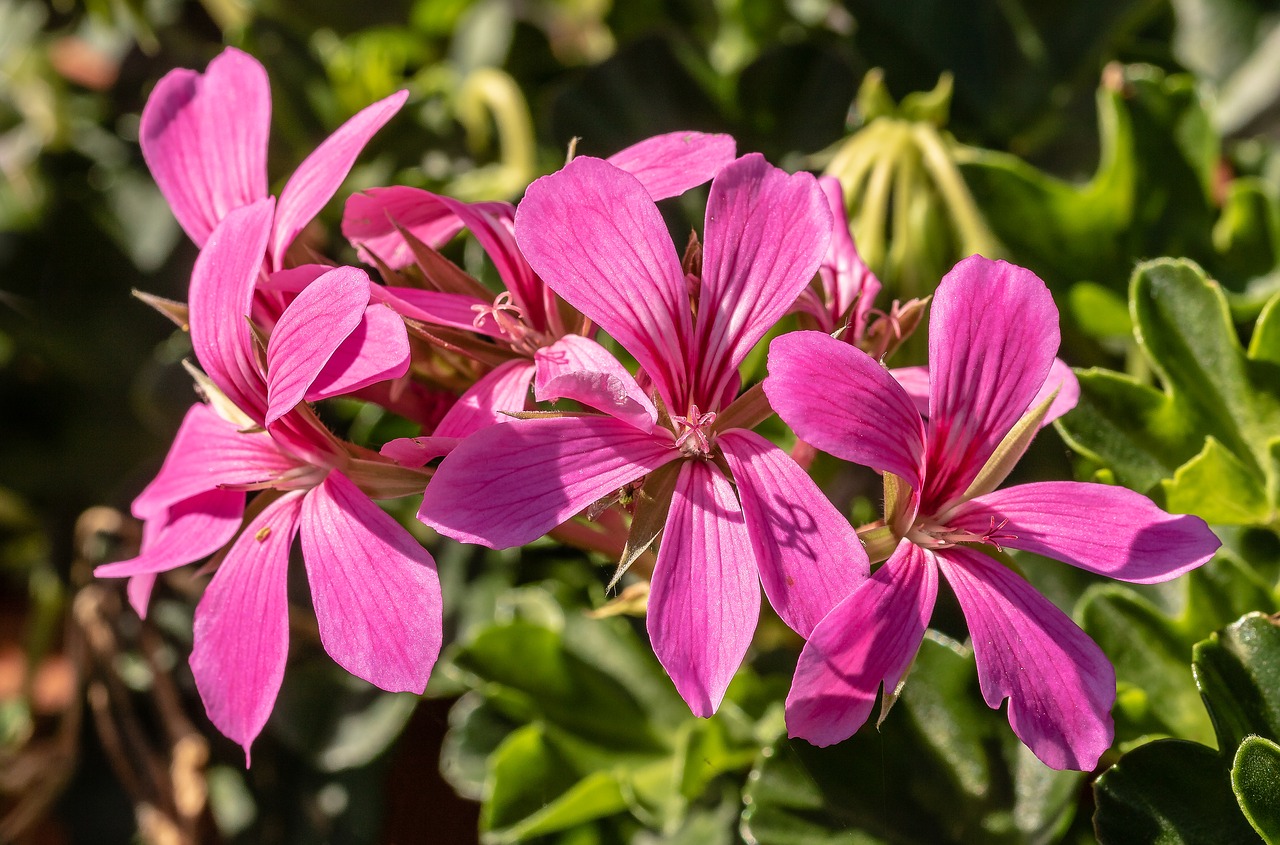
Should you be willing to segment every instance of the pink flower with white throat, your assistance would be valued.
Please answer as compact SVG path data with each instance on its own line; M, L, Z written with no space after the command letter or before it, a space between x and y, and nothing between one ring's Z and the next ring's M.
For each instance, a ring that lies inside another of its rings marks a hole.
M1059 343L1058 312L1044 283L1026 269L976 256L960 262L941 282L933 300L930 327L927 422L911 396L880 363L861 351L818 332L798 332L775 339L771 346L765 391L780 416L806 441L838 457L873 468L885 476L886 524L898 543L883 565L814 628L800 658L786 708L789 733L824 746L850 737L867 720L881 684L892 695L911 665L933 610L940 573L951 586L969 624L983 697L992 708L1006 699L1013 732L1050 767L1090 770L1111 743L1115 676L1104 654L1070 619L991 553L1007 547L1044 555L1111 578L1137 583L1166 581L1207 562L1220 544L1201 518L1166 514L1138 492L1100 484L1043 481L998 490L1048 414L1061 412L1063 374L1054 357Z
M516 239L533 269L558 295L610 335L641 364L648 390L596 341L572 335L539 352L535 394L540 401L568 398L604 413L515 420L474 433L444 459L426 493L420 518L452 538L502 549L530 542L594 503L643 481L645 493L669 505L652 579L647 622L655 653L695 715L715 712L752 639L758 618L760 586L784 621L803 634L866 576L866 557L852 529L800 468L779 448L733 421L742 419L738 365L808 285L825 253L831 230L830 214L812 175L785 173L750 154L721 169L711 184L695 314L685 270L650 193L638 178L603 160L583 157L531 185L516 214Z

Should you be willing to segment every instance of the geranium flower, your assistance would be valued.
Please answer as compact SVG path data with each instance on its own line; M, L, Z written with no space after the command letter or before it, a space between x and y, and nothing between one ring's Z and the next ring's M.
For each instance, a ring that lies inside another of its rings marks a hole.
M209 403L191 408L158 475L134 502L134 514L145 520L143 551L137 558L98 567L99 577L131 577L130 599L143 614L155 574L203 558L231 542L196 610L191 668L211 721L225 734L248 749L268 718L282 681L288 649L287 568L293 539L299 534L322 644L337 663L356 676L389 691L423 691L441 646L442 606L434 560L407 531L371 501L369 495L394 496L420 491L426 476L338 442L303 406L278 414L268 411L269 384L301 396L332 364L368 302L369 278L355 268L333 268L319 278L282 314L266 350L267 371L260 365L248 316L270 236L273 200L267 199L229 212L211 233L197 261L191 283L190 328ZM261 490L244 525L246 491Z
M803 471L783 451L740 425L738 365L808 284L826 251L832 225L823 196L808 174L788 175L750 154L721 169L711 184L700 273L688 277L650 194L637 178L600 159L582 157L531 185L517 212L514 234L530 265L558 295L606 331L641 363L647 390L606 350L586 337L570 336L539 352L535 394L540 401L568 398L605 413L516 420L477 432L444 459L424 497L420 518L452 538L500 549L530 542L598 500L624 492L652 498L668 508L651 584L647 625L657 656L695 715L714 713L751 640L758 618L760 585L786 623L802 634L866 576L865 556L854 532Z
M295 320L305 311L320 317L308 321L304 332L322 328L333 318L346 342L331 354L326 372L312 374L304 389L279 367L272 367L267 416L273 421L302 399L312 401L352 392L386 378L405 374L410 364L407 334L396 313L377 304L387 299L366 278L365 284L325 285L301 293L312 282L333 268L310 264L281 273L290 243L335 194L370 137L398 112L408 95L402 90L360 111L317 147L289 178L272 210L270 233L263 257L263 283L254 302L253 315L267 332L296 295L313 302L309 306L292 308ZM271 94L265 68L249 55L229 47L211 62L205 74L178 68L163 76L151 93L141 116L140 141L145 161L180 224L197 245L204 245L219 222L232 211L268 198L266 161L271 115ZM262 423L253 406L261 396L251 391L230 396L235 404ZM293 362L309 360L304 356L292 356Z
M1201 518L1167 514L1137 492L1105 485L1071 482L1038 482L997 490L1061 395L1044 386L1064 378L1053 366L1059 341L1058 312L1044 283L1026 269L976 256L962 261L941 282L934 297L930 328L927 422L910 396L875 359L816 331L787 334L772 342L765 391L777 412L804 440L837 456L885 474L886 524L898 542L885 563L814 628L801 655L786 709L789 733L823 746L850 737L867 719L880 686L893 696L914 658L933 610L940 572L957 596L970 630L984 699L992 708L1009 698L1008 717L1015 733L1042 761L1055 768L1091 769L1113 740L1114 671L1095 643L992 552L1008 547L1051 557L1100 575L1141 584L1167 580L1207 562L1220 544Z
M203 245L216 226L231 211L268 197L266 160L271 116L270 85L264 68L256 59L234 48L227 48L208 65L205 74L182 68L168 72L155 86L142 113L139 130L144 160L182 227L197 245ZM267 253L271 271L283 268L286 249L334 195L372 135L398 112L409 94L401 90L363 109L340 127L300 164L282 189L275 212Z
M504 412L524 410L535 375L539 351L574 333L594 334L595 326L561 302L531 267L516 245L514 230L515 209L510 203L496 201L469 203L408 186L372 188L348 199L342 229L364 260L399 270L418 259L410 237L433 250L441 247L461 231L467 229L491 259L504 289L496 296L461 271L443 273L424 268L424 278L435 290L390 286L380 289L387 302L407 319L483 337L480 347L462 346L497 364L467 389L429 437L408 438L388 443L383 453L415 466L446 453L462 438L486 426L511 419ZM654 201L676 196L705 182L734 159L735 141L729 135L674 131L646 139L614 154L607 161L638 178Z

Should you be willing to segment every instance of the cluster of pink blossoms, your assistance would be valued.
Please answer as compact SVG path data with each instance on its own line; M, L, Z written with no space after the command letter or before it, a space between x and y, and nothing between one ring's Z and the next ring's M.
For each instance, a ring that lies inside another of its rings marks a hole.
M288 652L287 565L298 536L324 649L346 670L386 690L422 692L442 645L441 590L431 555L372 500L423 493L419 519L451 539L498 548L518 547L550 532L620 550L625 568L655 543L646 624L655 653L695 715L713 714L752 642L763 593L782 620L807 640L786 706L790 734L824 745L849 737L865 722L882 684L891 695L906 674L929 621L942 574L959 600L972 633L983 697L994 708L1007 698L1013 730L1049 766L1090 769L1110 744L1114 673L1096 644L1006 565L1003 546L1033 552L1137 584L1170 579L1209 560L1219 543L1199 518L1166 514L1136 492L1097 484L1044 482L999 489L1039 427L1073 407L1078 391L1072 372L1057 358L1058 314L1046 286L1028 270L974 256L942 279L932 305L928 368L886 369L881 361L921 318L923 302L874 313L879 284L855 252L836 182L780 171L755 154L738 157L728 136L679 133L654 137L606 159L581 156L531 185L520 204L463 202L405 186L375 189L348 200L342 230L382 283L363 269L322 263L297 237L338 189L363 146L406 100L404 91L364 109L324 142L272 198L265 183L270 97L265 71L250 56L228 49L202 74L177 70L161 80L142 115L143 154L181 225L200 247L186 307L199 392L158 475L132 504L145 532L140 556L99 568L99 576L128 577L131 604L144 615L156 574L214 555L218 566L196 610L192 671L212 722L247 750L266 722L281 684ZM806 444L884 474L885 519L865 529L869 547L792 457L752 429L775 410ZM342 395L377 403L421 425L423 436L388 443L379 455L337 438L314 414L312 403ZM678 253L655 203L711 180L703 236ZM496 295L436 251L466 229L488 254L505 289ZM744 390L738 370L749 352L789 313L811 328L773 340L765 382ZM602 331L639 366L634 372L599 340ZM574 532L584 510L597 528Z

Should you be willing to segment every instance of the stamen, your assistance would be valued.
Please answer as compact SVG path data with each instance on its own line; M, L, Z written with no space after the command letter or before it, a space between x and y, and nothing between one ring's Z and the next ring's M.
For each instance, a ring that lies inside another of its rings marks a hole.
M940 525L918 522L908 533L908 538L918 546L931 549L946 549L961 543L975 543L992 545L999 553L1005 551L1000 541L1018 540L1018 535L1002 532L1008 521L1006 517L997 524L993 514L988 529L981 533L953 529Z
M496 297L491 305L472 305L471 309L477 314L473 321L473 327L480 329L486 318L492 318L502 332L515 340L520 340L529 329L523 324L521 311L512 301L512 294L508 291L504 291Z
M696 404L691 403L687 414L683 416L672 416L670 420L677 425L676 447L682 452L693 457L707 457L711 450L711 435L709 430L717 418L717 413L713 411L702 413Z

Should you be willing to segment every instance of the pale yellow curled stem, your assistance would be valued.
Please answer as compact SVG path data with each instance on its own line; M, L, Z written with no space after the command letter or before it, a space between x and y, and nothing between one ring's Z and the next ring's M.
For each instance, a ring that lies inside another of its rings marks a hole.
M1002 246L991 232L937 130L927 124L915 124L912 129L916 143L923 156L923 163L948 206L960 237L962 252L966 254L980 254L990 258L1002 257L1004 251Z

